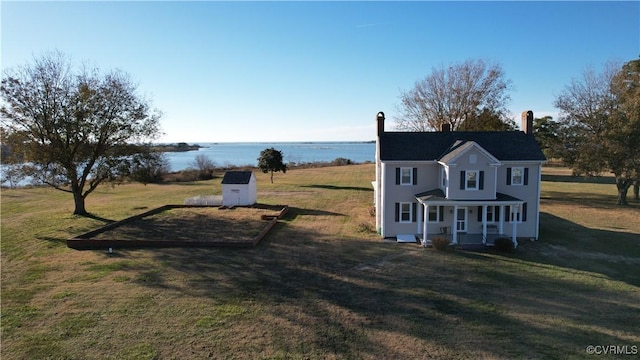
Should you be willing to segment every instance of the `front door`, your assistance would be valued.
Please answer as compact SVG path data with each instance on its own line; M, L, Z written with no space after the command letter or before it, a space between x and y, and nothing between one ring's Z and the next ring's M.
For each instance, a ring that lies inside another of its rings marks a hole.
M457 212L457 219L456 228L457 232L461 232L466 233L467 231L467 207L458 207Z

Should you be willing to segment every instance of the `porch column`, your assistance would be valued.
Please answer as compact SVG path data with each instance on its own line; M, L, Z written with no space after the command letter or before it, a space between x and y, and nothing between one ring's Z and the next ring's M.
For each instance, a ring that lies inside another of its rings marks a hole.
M422 231L423 237L422 243L425 248L427 245L427 222L428 218L429 206L426 204L424 204L423 215L423 221L422 225L423 227Z
M510 208L510 217L512 221L512 241L514 245L514 249L517 246L516 235L517 216L516 218L517 210L517 205L512 205Z
M499 224L498 233L500 234L504 234L504 205L500 205L499 210Z
M417 226L415 234L420 234L423 228L422 224L423 216L421 216L421 214L422 208L418 207L417 206L417 210L416 219L415 219Z
M454 217L453 215L452 237L452 244L454 244L454 245L458 243L457 240L457 223L458 219L457 214L458 206L456 205L454 205L453 213Z
M483 205L482 208L482 233L483 237L482 241L483 245L486 245L487 229L487 205Z

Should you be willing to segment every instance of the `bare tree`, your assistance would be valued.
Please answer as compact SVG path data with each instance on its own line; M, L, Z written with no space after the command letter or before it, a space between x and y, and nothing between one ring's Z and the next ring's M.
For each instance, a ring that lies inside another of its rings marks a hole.
M448 67L433 68L431 74L416 83L412 89L402 92L400 96L401 104L397 107L401 115L396 119L396 126L399 130L410 131L418 131L439 130L443 124L450 124L452 130L457 129L459 125L469 118L477 118L484 111L499 115L506 120L509 114L505 104L511 99L507 92L511 87L511 81L505 78L504 71L499 63L489 63L482 60L468 60L459 64L454 64Z
M18 154L24 154L24 175L32 177L57 189L73 194L75 207L74 214L87 215L85 199L102 181L115 178L119 169L126 168L132 154L140 151L141 147L132 145L155 137L159 132L160 113L151 109L149 101L139 96L134 85L126 73L119 71L112 71L104 74L95 69L73 70L70 60L60 53L55 52L43 55L30 64L3 73L0 92L3 102L0 114L9 138L23 140L11 144Z
M210 158L203 154L198 154L192 163L191 161L190 165L191 166L198 170L198 178L201 180L207 180L213 178L213 173L215 169L215 163Z
M563 127L563 142L565 146L563 161L574 169L575 174L598 175L608 170L615 175L618 194L617 205L627 205L627 191L637 178L640 171L640 116L640 59L621 66L615 63L607 63L601 73L589 67L580 78L573 80L555 100L555 106L561 110L560 121Z

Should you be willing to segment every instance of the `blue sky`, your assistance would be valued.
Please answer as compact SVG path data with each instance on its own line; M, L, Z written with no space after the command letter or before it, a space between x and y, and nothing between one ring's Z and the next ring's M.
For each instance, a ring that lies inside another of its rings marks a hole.
M46 51L58 50L68 55L77 63L88 62L104 70L118 68L128 72L139 85L140 93L152 99L153 105L164 112L161 142L298 141L361 141L375 138L375 113L383 110L387 116L387 131L392 129L400 92L407 90L437 67L472 59L483 59L500 63L514 86L509 107L516 118L524 110L533 110L536 117L547 115L558 116L552 101L572 79L579 76L588 65L598 69L607 61L631 61L640 57L640 2L295 2L23 2L1 1L1 65L3 69L24 64Z

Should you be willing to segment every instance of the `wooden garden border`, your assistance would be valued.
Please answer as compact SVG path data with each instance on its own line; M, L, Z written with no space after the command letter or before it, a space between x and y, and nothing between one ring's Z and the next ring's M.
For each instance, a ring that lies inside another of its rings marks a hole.
M78 250L117 248L139 248L184 247L227 247L248 248L255 247L271 229L288 211L288 205L282 205L281 210L273 215L262 215L260 219L268 221L265 226L258 235L248 241L199 240L129 240L107 239L92 239L97 235L113 229L136 220L162 212L167 210L179 208L220 208L219 206L201 205L165 205L128 218L108 224L97 229L66 240L68 247ZM247 208L260 207L260 203L252 206L247 206Z

